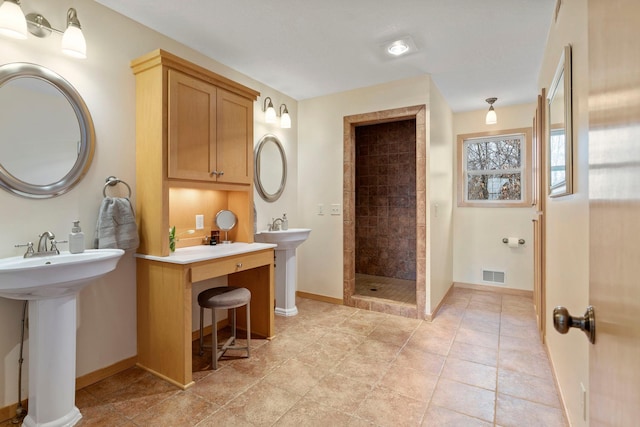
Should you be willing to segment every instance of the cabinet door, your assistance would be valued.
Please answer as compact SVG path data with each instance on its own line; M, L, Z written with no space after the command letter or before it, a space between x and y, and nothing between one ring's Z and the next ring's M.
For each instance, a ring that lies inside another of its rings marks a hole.
M217 182L249 184L253 181L253 103L247 99L218 88L217 97L217 161L216 166L219 173Z
M217 178L212 172L215 168L216 120L216 87L204 82L174 70L168 70L168 80L169 84L168 97L168 178L174 178L213 181Z

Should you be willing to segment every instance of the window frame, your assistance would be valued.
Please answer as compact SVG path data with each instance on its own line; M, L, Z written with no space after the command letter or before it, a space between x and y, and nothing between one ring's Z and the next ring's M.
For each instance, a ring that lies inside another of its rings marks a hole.
M515 207L532 207L531 189L533 188L531 168L532 152L532 128L525 128L509 129L457 135L457 199L459 207L475 207L492 208ZM517 201L513 200L476 200L470 201L466 199L467 190L466 167L466 159L464 147L466 141L499 137L507 137L513 135L524 135L524 147L521 147L521 152L523 156L521 167L522 172L521 181L521 193L522 199Z

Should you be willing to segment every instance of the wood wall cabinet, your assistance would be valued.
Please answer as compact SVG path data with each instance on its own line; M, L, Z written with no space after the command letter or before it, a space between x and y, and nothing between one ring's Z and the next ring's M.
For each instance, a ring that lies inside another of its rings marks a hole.
M228 193L229 207L239 217L236 240L252 242L253 202L253 104L260 93L256 91L160 49L132 61L131 66L136 78L136 205L141 243L138 252L158 256L169 256L168 230L171 224L169 216L170 190L174 188L189 188L205 190L219 190Z
M252 131L252 101L171 68L168 72L169 92L168 98L169 124L168 142L169 150L168 178L239 184L250 184L252 180L252 144L247 144Z

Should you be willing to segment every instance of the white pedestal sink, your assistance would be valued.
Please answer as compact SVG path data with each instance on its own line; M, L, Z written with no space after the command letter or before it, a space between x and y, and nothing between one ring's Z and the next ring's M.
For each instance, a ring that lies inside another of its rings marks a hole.
M312 229L300 228L293 228L293 229L273 231L261 231L255 234L255 241L263 243L271 243L279 245L275 248L275 280L276 302L275 314L285 316L295 316L298 312L295 302L296 290L296 248L307 239Z
M27 258L19 257L0 259L0 297L23 300L29 300L29 395L28 414L22 424L27 427L51 427L74 426L82 417L75 403L76 322L76 301L78 291L95 279L113 270L124 253L121 249L86 250L80 254L71 254L67 252L52 256Z

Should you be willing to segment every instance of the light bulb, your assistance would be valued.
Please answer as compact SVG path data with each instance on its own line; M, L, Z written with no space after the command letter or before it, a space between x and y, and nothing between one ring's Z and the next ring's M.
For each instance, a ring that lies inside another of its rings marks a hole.
M27 39L27 25L25 16L18 2L11 0L5 0L0 7L0 34L17 39Z

